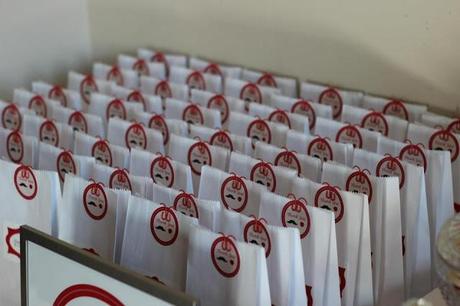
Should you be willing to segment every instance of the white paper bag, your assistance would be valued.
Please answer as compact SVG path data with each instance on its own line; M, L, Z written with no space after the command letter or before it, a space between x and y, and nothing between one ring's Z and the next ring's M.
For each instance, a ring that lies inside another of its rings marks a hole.
M17 106L16 104L10 103L0 100L0 110L2 127L6 129L13 130L20 130L23 126L24 116L29 115L36 115L33 111L23 107Z
M168 77L168 71L171 66L176 66L187 67L187 56L178 54L165 53L144 48L139 48L137 52L138 57L151 62L162 63L164 64L166 70L166 74Z
M201 72L220 76L223 81L226 78L230 78L239 79L241 75L242 68L235 66L221 65L216 63L207 61L202 59L191 57L189 63L190 68L196 70L203 71Z
M152 178L154 183L179 190L184 190L187 192L193 192L192 177L191 167L186 164L173 160L167 156L164 156L160 154L153 154L149 152L140 150L132 149L130 153L130 172L134 175L150 177Z
M165 102L165 117L169 119L177 119L182 120L190 124L204 125L211 128L221 128L221 121L220 112L216 110L203 107L197 104L190 103L171 98L167 98Z
M88 113L95 115L101 118L104 123L105 128L106 127L109 119L113 117L119 118L123 120L131 121L136 119L135 113L143 110L143 105L139 103L128 103L124 100L101 94L93 93L90 99L90 104L88 109Z
M300 97L304 99L322 104L330 105L333 110L333 118L338 119L341 117L343 105L347 105L360 106L362 102L363 94L362 92L345 90L312 83L306 82L301 82Z
M33 170L29 167L0 160L0 183L2 187L0 190L0 196L3 200L0 210L1 234L1 241L0 248L2 255L0 258L0 270L4 278L0 285L0 304L5 305L21 305L20 300L20 226L26 224L51 235L52 229L52 212L56 209L58 198L60 198L60 188L57 173L54 172Z
M228 78L225 83L224 94L227 96L238 98L245 101L245 109L248 110L249 108L249 103L269 104L270 99L270 95L275 94L280 94L280 90L272 87L260 86L256 84L236 79L232 79Z
M253 103L249 105L249 115L258 117L263 118L276 123L287 126L289 128L306 134L310 134L310 127L309 122L307 117L297 114L285 111L281 109L276 109L269 106Z
M190 89L194 89L205 90L215 93L222 93L222 80L220 76L212 74L207 73L203 73L199 71L177 66L172 66L169 71L169 79L172 83L183 84L187 85Z
M48 83L41 81L32 82L32 90L33 92L48 98L59 102L62 106L71 108L77 110L82 110L82 103L80 95L78 91L66 89L58 85L52 85Z
M259 217L266 219L269 223L277 226L290 227L296 228L300 234L303 260L305 287L307 295L308 306L327 305L340 305L340 298L339 279L337 255L336 232L334 224L334 217L333 213L315 207L307 206L301 199L291 199L273 194L268 192L263 192L261 200L260 214Z
M135 70L131 70L131 67L127 68L115 65L114 66L108 65L101 63L94 63L92 72L95 78L97 79L110 81L120 86L133 89L139 87L139 78Z
M154 153L158 152L164 154L163 136L159 131L145 127L138 123L132 123L115 118L111 118L108 123L107 140L116 145L123 146L129 149L133 148L137 148L149 151Z
M132 90L112 84L111 89L111 93L114 97L125 100L127 102L135 103L139 103L143 106L143 110L149 112L161 114L163 110L161 97L149 95L140 91L136 89Z
M121 258L121 265L131 269L150 278L155 277L168 286L181 290L185 290L189 238L193 229L197 224L197 219L188 217L174 211L172 208L143 199L135 197L131 197L129 202L125 228L123 246Z
M425 125L435 128L441 128L446 129L453 133L460 134L460 119L458 118L452 118L444 116L429 112L424 112L426 113L421 114L420 122L424 124Z
M142 92L147 94L159 96L164 99L169 98L173 98L184 101L188 100L189 94L189 90L187 85L183 84L177 84L163 80L158 79L150 77L142 76L140 79L140 84L141 82L140 88Z
M165 65L162 63L155 62L151 62L145 59L132 57L132 56L120 54L118 57L118 65L123 69L128 69L133 70L137 75L139 79L142 76L151 76L159 79L166 80L167 76L167 71ZM124 86L124 87L132 88L128 86Z
M227 123L229 115L231 111L240 112L245 112L245 102L242 100L234 97L226 96L196 89L192 89L190 99L192 102L211 109L215 109L219 111L221 116L221 121L223 125Z
M24 135L18 131L11 131L6 129L0 128L0 157L3 159L8 160L15 163L29 166L35 169L37 164L36 162L38 155L38 139L34 137Z
M66 124L72 127L74 131L79 131L97 137L105 137L105 130L103 121L101 117L87 113L85 113L60 106L53 107L53 119L61 123Z
M86 110L88 105L90 102L90 97L91 93L96 92L106 94L110 93L111 82L103 80L99 80L95 79L92 75L84 75L73 71L69 71L68 76L68 89L75 91L79 93L83 102L82 105L82 110Z
M187 265L187 279L186 292L198 298L201 306L212 306L217 305L228 306L249 305L258 306L271 305L266 262L264 251L261 247L242 242L238 242L227 236L220 234L216 234L206 229L194 227L190 235Z
M35 137L40 141L51 145L69 150L73 150L74 135L74 131L72 127L66 124L61 123L46 119L36 116L24 115L24 123L22 129L23 134L26 136L30 136Z
M312 157L305 154L301 154L296 152L266 144L262 142L258 142L255 146L254 157L271 163L275 165L296 170L298 176L305 177L316 182L321 181L321 172L322 162L317 158Z
M242 73L242 79L249 82L257 84L261 86L277 88L279 89L281 94L285 96L291 97L295 97L298 95L297 90L297 81L295 78L291 78L278 76L273 75L269 73L263 73L247 69L244 69Z
M363 107L367 109L376 111L381 112L386 115L394 116L410 122L420 121L422 114L427 111L427 106L423 105L418 105L411 103L407 103L397 99L389 99L381 97L366 95L364 95L363 100Z
M41 95L28 91L24 89L15 89L13 96L13 102L19 106L23 108L27 108L35 112L36 115L44 117L52 118L52 111L55 106L59 105L59 101L52 100Z

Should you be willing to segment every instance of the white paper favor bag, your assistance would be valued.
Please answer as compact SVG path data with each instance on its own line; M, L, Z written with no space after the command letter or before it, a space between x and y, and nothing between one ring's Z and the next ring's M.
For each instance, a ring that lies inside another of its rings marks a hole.
M155 62L151 62L148 60L140 58L136 58L128 55L120 54L118 57L118 65L123 69L128 69L134 71L138 77L143 76L150 76L164 80L167 78L167 71L165 65L162 63ZM133 88L125 85L120 85L126 87Z
M216 110L203 107L197 104L182 101L171 98L167 98L165 101L165 117L169 119L176 119L184 121L190 124L203 125L212 128L221 128L221 121L220 112Z
M222 93L222 80L220 76L212 74L207 73L203 73L199 71L186 68L182 67L175 66L170 68L169 80L173 83L182 84L187 85L190 89L194 89L205 90L216 93Z
M163 63L166 69L166 72L168 72L171 66L175 66L186 67L187 65L187 56L178 54L166 53L161 52L157 50L155 51L149 49L143 48L138 48L137 53L138 57L151 62L159 63Z
M182 120L178 119L167 119L164 115L154 114L146 112L139 111L134 114L134 121L139 122L152 129L158 130L162 134L165 147L169 142L169 138L170 134L175 134L181 136L187 136L189 127L188 123Z
M424 113L427 111L427 106L422 105L418 105L410 103L406 103L400 100L396 99L388 99L386 98L367 95L364 95L363 100L363 107L372 110L382 112L383 114L398 117L404 120L412 122L419 121Z
M270 95L275 94L280 94L280 90L272 87L261 86L253 83L241 80L228 78L225 83L224 94L227 96L238 98L246 102L245 109L248 110L249 108L249 103L267 104L268 106L270 99Z
M70 150L74 149L73 148L74 136L74 131L72 127L66 124L61 123L46 119L36 116L24 115L24 123L22 129L22 131L25 136L29 136L36 137L39 141L58 147Z
M48 83L41 81L32 82L32 90L33 92L48 98L59 102L62 106L71 108L77 110L82 110L82 104L81 97L78 91L70 90L62 87L58 85L52 85Z
M458 118L452 118L429 112L424 112L426 113L421 114L420 121L422 123L425 125L435 128L441 128L446 129L453 133L460 134L460 119Z
M140 91L136 89L132 90L112 84L111 89L111 93L114 97L125 100L127 102L134 103L138 103L142 105L144 111L161 114L163 110L161 97L157 96L149 95Z
M191 69L202 71L204 73L206 73L220 76L223 81L226 78L230 78L239 79L241 76L242 68L235 66L221 65L216 63L207 61L202 59L191 57L189 63Z
M283 77L279 76L275 76L269 73L263 73L246 69L244 69L242 73L242 79L250 82L255 83L261 86L277 88L279 89L281 94L286 96L293 97L297 97L297 80L294 78Z
M298 114L287 112L282 109L276 109L266 105L262 105L255 103L249 104L249 110L248 112L250 115L266 119L272 122L287 126L289 128L306 134L310 134L310 127L309 122L307 117Z
M0 100L1 127L11 130L18 130L23 128L23 123L25 115L35 115L34 111L27 108L22 107L12 103L10 103Z
M72 126L73 130L82 132L93 136L104 137L105 135L105 130L103 121L101 117L87 113L85 113L60 106L53 107L53 115L52 119L56 120L58 122Z
M147 94L159 96L163 98L163 99L168 98L173 98L185 101L189 98L189 90L187 84L178 84L155 78L143 76L141 76L140 81L140 88L142 92Z
M19 164L23 164L31 167L36 168L38 156L38 145L39 141L36 137L28 136L23 135L20 131L13 131L1 128L0 129L0 157L5 160L8 160L15 163Z
M91 93L96 92L106 94L110 93L111 82L103 80L99 80L95 79L92 75L84 75L73 71L69 71L68 76L68 89L75 91L79 93L83 102L82 105L82 109L86 110L88 105L90 102L90 97Z
M139 78L135 70L131 70L131 67L127 68L115 65L114 66L108 65L101 63L94 63L92 72L94 77L97 79L110 81L120 86L133 89L139 87Z
M135 113L143 110L143 104L139 103L129 103L122 99L120 99L110 96L96 93L92 93L90 100L90 104L88 109L88 113L95 115L101 118L106 126L110 118L115 117L125 120L130 121L135 120Z
M24 89L15 89L13 96L13 102L19 106L25 108L27 108L35 112L35 114L39 116L44 117L52 118L52 112L54 107L60 103L56 100L52 100L41 95L36 93L30 92Z

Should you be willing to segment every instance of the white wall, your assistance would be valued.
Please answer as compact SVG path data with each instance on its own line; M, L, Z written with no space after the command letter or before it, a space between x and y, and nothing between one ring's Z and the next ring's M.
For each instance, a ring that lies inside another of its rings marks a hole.
M78 69L87 69L91 59L91 51L87 5L86 0L0 0L0 99L11 99L14 87L25 87L30 88L30 81L41 79L66 85L66 72L71 68Z
M331 84L428 103L445 109L456 110L460 104L460 0L433 1L429 0L390 0L380 1L358 0L197 0L89 0L93 51L97 59L113 60L118 52L133 52L138 45L170 49L206 57L220 61L229 62Z

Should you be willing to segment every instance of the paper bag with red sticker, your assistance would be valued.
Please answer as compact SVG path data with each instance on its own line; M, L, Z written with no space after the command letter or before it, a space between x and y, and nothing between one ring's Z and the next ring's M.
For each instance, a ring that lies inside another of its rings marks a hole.
M96 79L109 81L119 86L133 89L139 87L139 78L137 72L131 69L131 67L128 68L117 65L109 65L98 62L93 64L92 74Z
M205 72L190 69L182 67L174 66L176 67L171 67L170 72L169 79L172 83L183 84L187 85L190 90L195 89L204 90L209 91L215 93L222 93L222 80L221 76Z
M187 192L193 192L192 175L190 167L186 164L173 160L169 157L161 154L153 154L149 152L135 149L132 149L130 156L130 173L134 175L141 176L150 177L154 183L179 190L183 190Z
M323 209L328 210L334 213L337 238L337 246L340 283L340 289L342 305L373 305L373 300L371 257L370 240L369 213L368 200L366 195L343 191L338 188L327 183L319 184L303 178L296 178L292 184L292 192L295 197L305 199L308 204Z
M56 120L58 122L71 126L73 130L85 133L93 136L104 137L105 131L104 123L101 117L91 114L73 110L68 108L63 107L59 105L53 108L53 115L52 119Z
M430 127L437 128L441 128L446 129L453 133L458 134L460 134L460 118L456 118L448 117L433 113L429 112L426 112L421 115L420 122Z
M67 176L64 183L62 200L58 208L58 238L89 251L94 254L110 260L114 259L115 234L116 230L117 194L102 184L91 181L87 181L81 178L74 176Z
M31 136L36 138L40 141L54 146L67 149L72 151L74 144L74 132L73 128L69 125L61 123L51 120L36 116L28 115L24 115L24 121L22 131L25 136Z
M192 230L198 224L197 219L188 217L176 212L173 208L163 204L158 204L151 201L135 197L131 197L129 201L121 259L121 265L134 270L139 273L148 277L156 277L162 282L168 286L181 290L185 290L186 280L187 264L189 237Z
M270 293L265 253L262 247L242 242L236 241L234 237L214 233L204 228L194 227L190 235L187 265L187 279L186 292L198 298L202 306L227 305L251 305L258 306L271 305ZM203 283L203 279L208 280Z
M0 248L0 270L7 281L0 282L0 305L20 305L21 298L20 293L20 226L26 224L51 235L53 231L54 213L61 193L57 173L53 172L32 170L30 167L0 160L0 183L2 187L0 193L3 203L0 209L0 221L1 225L0 230L1 239Z
M112 83L111 89L111 93L115 98L122 99L128 103L136 104L140 104L143 110L149 112L161 114L163 110L162 100L161 97L144 93L136 89L133 90L113 84Z
M86 111L90 102L90 98L91 94L96 92L106 94L110 94L111 90L111 81L101 80L95 79L93 75L86 75L78 73L79 72L69 71L68 74L68 79L67 88L74 91L78 92L80 94L82 102L82 110Z
M135 119L135 113L143 110L143 105L140 103L127 103L125 100L102 94L96 93L91 95L91 102L88 109L88 113L98 116L103 120L105 127L110 118L115 117L119 118L123 120L131 121Z
M120 68L136 72L136 77L140 78L142 76L149 76L157 78L163 80L167 80L167 71L166 67L163 63L150 61L150 59L138 58L123 54L119 54L117 61ZM121 84L116 84L129 88L131 87Z
M280 108L274 108L270 106L253 103L250 104L248 113L253 116L264 118L271 122L277 123L285 126L289 128L306 134L310 134L310 124L307 117L302 115L286 111Z
M305 286L307 297L308 305L340 305L340 293L337 254L336 232L334 224L334 214L330 212L314 207L308 205L304 199L288 198L272 194L268 192L263 192L261 199L260 213L259 217L264 219L272 225L292 228L297 229L300 235L303 261Z
M371 175L367 169L351 168L335 163L324 163L322 181L348 191L367 194L369 202L369 218L370 230L372 270L374 297L374 305L397 305L404 301L404 275L402 241L401 216L399 190L399 180L395 177L378 177ZM363 264L362 269L367 269L364 260L358 264ZM359 283L368 281L364 279L357 282ZM360 253L368 252L360 249Z
M259 85L265 87L276 88L280 90L280 94L290 97L297 97L297 81L295 78L291 78L272 75L271 73L266 72L264 73L247 69L244 69L242 73L242 79Z
M28 115L31 116L35 116L35 112L32 110L18 105L13 103L10 103L0 100L0 106L1 126L2 128L12 130L20 130L24 128L23 126L24 122L24 117Z
M183 101L187 101L189 97L189 87L185 84L178 84L156 78L144 76L141 76L140 81L140 90L144 93L161 97L163 101L163 109L164 107L164 103L166 98L172 98L177 99Z
M157 50L155 51L150 49L142 48L137 49L137 56L140 58L150 62L157 63L162 63L166 70L166 76L168 76L168 71L171 66L175 66L186 67L187 65L187 56L185 55L169 53L164 53Z
M42 81L32 82L32 92L48 98L54 101L59 102L61 106L68 107L77 110L82 110L82 103L80 95L78 91L76 91L64 88L58 85L53 85Z
M422 116L427 110L427 105L419 105L411 103L407 103L398 99L390 99L376 96L364 95L363 100L363 107L367 109L378 111L383 113L386 115L394 116L410 122L417 122L421 120Z
M30 136L24 136L21 132L17 131L13 131L1 128L0 129L0 156L1 156L14 163L27 165L33 167L33 168L37 166L37 159L39 143L37 138Z
M213 74L215 75L219 75L222 79L229 78L239 79L241 75L242 68L237 66L233 66L223 65L197 58L191 57L189 60L190 68L195 70L199 70L205 73Z
M169 119L177 119L182 120L192 125L203 125L212 128L221 128L221 119L220 112L217 110L204 107L197 104L182 101L171 98L167 98L165 102L166 103L165 110L165 117Z
M15 89L13 95L13 102L19 106L23 108L27 108L33 111L37 116L52 118L53 107L60 105L59 101L49 99L48 97L28 91L24 89Z
M242 99L245 103L245 110L248 111L249 109L249 105L252 103L264 104L269 105L270 101L270 96L273 94L280 94L280 90L278 88L263 86L253 83L241 80L228 78L230 79L226 79L224 90L224 95Z

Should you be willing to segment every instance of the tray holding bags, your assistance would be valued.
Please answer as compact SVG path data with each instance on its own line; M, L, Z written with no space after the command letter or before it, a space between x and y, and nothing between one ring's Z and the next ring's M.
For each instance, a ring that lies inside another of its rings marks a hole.
M243 136L232 134L227 131L223 130L213 129L203 126L194 125L190 125L190 130L189 137L194 138L198 138L208 142L212 145L217 146L228 149L229 151L233 151L240 152L247 155L252 155L252 142L250 138Z
M166 98L165 103L165 109L164 114L166 118L171 119L175 119L182 120L190 124L203 125L212 128L221 128L221 121L220 112L216 110L200 106L201 105L186 102L171 98Z
M202 306L212 306L217 305L228 306L247 305L260 306L271 305L266 262L264 248L243 242L235 241L230 237L214 233L204 228L194 227L190 234L190 239L187 264L187 279L186 292L199 299Z
M133 89L139 87L139 78L136 72L130 68L126 68L119 66L115 65L113 66L102 63L96 62L93 66L92 72L94 77L97 79L110 81L120 86Z
M107 140L111 143L131 149L132 148L136 148L149 151L154 153L158 152L164 154L164 144L162 135L159 131L145 127L138 123L133 123L115 118L111 118L109 121L107 130Z
M25 115L23 124L22 131L25 136L29 136L36 137L40 141L51 145L69 150L73 149L74 136L74 132L71 126L65 124L42 118L37 116Z
M83 111L86 111L90 102L90 95L95 92L106 94L110 93L111 82L103 80L99 80L95 79L92 75L85 75L72 71L68 71L68 83L67 85L68 89L75 91L79 93L83 102L81 107Z
M215 232L219 232L234 236L238 240L264 247L266 257L271 298L272 305L284 305L288 306L307 305L301 245L299 231L294 228L288 228L267 224L265 220L246 216L223 208L220 212L218 226Z
M296 151L300 153L304 153L317 158L324 162L331 161L335 161L342 164L351 165L352 160L353 148L352 144L347 144L335 142L327 138L323 138L318 136L306 135L295 131L289 130L286 139L286 145L287 149Z
M72 127L74 131L79 131L93 136L104 137L105 135L105 130L103 121L101 117L87 113L85 113L60 106L54 107L52 112L54 120L61 123L66 124Z
M237 211L246 215L258 215L260 202L260 196L265 187L249 180L247 178L241 177L233 173L231 174L212 167L204 166L202 169L202 173L198 198L208 200L219 201L225 208Z
M28 91L24 89L15 89L13 95L13 103L14 103L21 107L30 109L34 111L37 116L52 118L52 111L55 106L59 105L59 101L53 100L38 94Z
M179 190L181 189L187 192L193 192L192 173L189 165L173 160L167 156L164 156L160 154L155 154L145 151L132 149L130 153L130 173L134 175L143 176L151 178L154 183Z
M181 290L185 289L186 281L188 250L189 241L191 234L198 223L196 219L185 216L164 205L160 205L151 201L135 197L130 197L127 214L121 258L121 265L136 271L150 278L155 277L168 286Z
M2 187L0 190L0 195L3 200L0 210L1 238L0 250L2 254L0 257L0 270L5 280L0 283L0 304L5 305L21 305L20 300L20 242L19 227L24 224L31 226L51 235L52 231L53 216L61 193L57 173L48 171L43 171L33 170L26 166L18 165L0 159L0 184Z
M263 192L261 199L260 213L258 217L266 219L269 224L277 226L292 227L297 229L300 235L304 270L305 288L307 295L308 304L313 306L340 305L340 296L338 266L337 257L336 234L333 213L328 211L306 205L302 200L283 197L269 192Z
M371 235L371 242L373 277L374 305L378 306L382 305L400 305L404 300L404 274L402 250L402 243L401 216L399 190L399 180L395 177L377 177L370 175L364 171L359 169L353 169L346 166L331 162L323 164L323 172L322 181L327 182L344 190L367 194L369 201L369 219Z
M179 84L183 84L187 85L191 89L195 89L204 90L216 93L222 93L222 81L221 76L207 73L203 73L199 71L177 66L174 66L169 69L169 80L173 83Z
M292 184L292 192L297 199L304 198L307 204L313 206L332 211L334 214L336 231L340 286L342 305L373 305L373 299L372 277L371 258L369 218L368 200L367 196L344 191L328 184L319 184L303 178L296 178Z
M237 66L223 65L197 58L191 57L189 60L189 65L191 69L196 70L202 71L203 73L207 73L216 75L220 76L223 81L227 78L239 79L241 76L242 68Z
M386 115L394 116L410 122L415 122L420 120L422 116L427 110L427 106L414 104L412 103L407 103L397 99L390 99L376 96L364 95L363 100L363 107L367 109L376 111L381 112Z
M125 100L127 102L134 103L138 103L142 105L144 111L161 114L163 110L161 97L157 96L149 95L140 91L136 89L132 90L112 84L111 89L111 93L114 97Z
M184 101L188 100L189 94L189 90L187 85L183 84L178 84L163 80L151 77L141 76L140 81L140 88L142 92L147 94L159 96L163 99L168 98L172 98Z
M237 174L246 177L252 181L265 186L268 191L287 196L290 192L290 185L295 177L297 177L297 172L296 170L280 166L276 166L265 161L256 159L233 151L230 156L229 171Z
M0 158L19 164L27 165L33 168L36 168L38 157L38 147L39 143L37 138L31 136L27 136L23 135L20 131L11 131L6 129L0 128Z
M128 55L120 54L117 60L119 67L123 69L128 69L134 71L138 77L143 76L151 76L160 79L164 80L167 78L165 65L161 63L153 62L140 58L136 58ZM131 87L118 84L118 85L123 86L129 88L134 88L136 87Z
M48 83L41 81L32 82L32 92L33 92L48 98L59 102L62 106L71 108L77 110L82 110L82 104L81 97L78 91L76 91L64 88L58 85L52 85Z
M260 86L256 84L249 82L237 79L232 79L228 78L225 82L224 93L227 96L238 98L245 101L245 109L248 110L249 108L249 103L267 104L268 106L271 94L280 94L280 90L272 87Z
M246 81L257 84L261 86L277 88L279 89L281 94L285 96L292 97L297 97L297 81L295 78L291 78L278 76L273 75L269 73L263 73L247 69L244 69L241 78Z
M287 126L289 128L306 134L310 134L310 127L309 122L307 117L297 114L285 111L281 109L276 109L266 105L262 105L255 103L251 103L249 106L249 115L258 117L263 118L276 123Z
M260 142L257 142L255 146L254 157L271 163L276 166L280 166L296 170L298 175L298 176L305 177L316 182L319 182L321 178L321 172L322 162L317 158L312 157L305 154L301 154L294 151L291 151Z
M117 117L123 120L131 121L135 119L135 113L143 110L143 105L139 103L129 103L122 99L120 99L110 96L102 94L96 93L91 94L90 103L87 113L99 116L102 120L106 128L109 119L113 117Z
M200 140L195 140L175 135L171 135L169 146L169 155L172 159L189 165L192 171L193 185L193 189L196 193L199 189L201 172L202 167L208 165L225 171L227 167L229 153L226 149L219 147L210 145Z
M222 125L226 124L228 120L229 114L234 111L239 112L245 112L245 102L238 98L212 93L212 92L195 89L192 88L190 98L191 102L196 103L204 107L217 110L220 112Z

